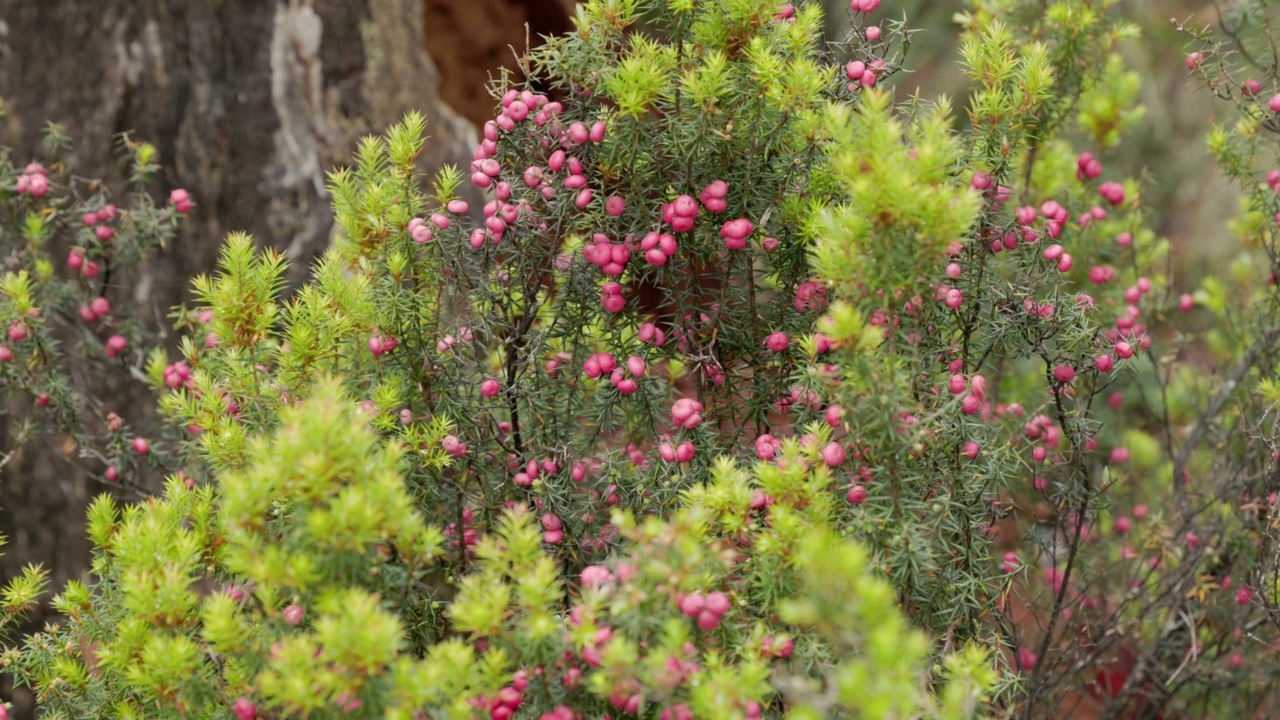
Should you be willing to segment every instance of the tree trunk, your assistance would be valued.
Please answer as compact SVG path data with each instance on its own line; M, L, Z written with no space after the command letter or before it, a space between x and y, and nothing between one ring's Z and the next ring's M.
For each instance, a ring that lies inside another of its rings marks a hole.
M137 277L113 279L107 294L113 305L138 307L155 328L165 330L169 309L185 300L191 276L212 270L226 232L248 230L260 243L282 249L291 261L290 282L304 280L312 260L328 245L333 220L325 187L326 172L348 158L360 136L380 132L412 108L426 113L430 138L423 156L424 170L449 162L465 168L477 139L476 128L440 99L440 76L428 53L424 19L430 16L420 0L96 0L0 0L0 92L9 115L0 122L0 142L13 147L15 161L40 160L39 142L46 120L61 124L76 144L71 170L81 177L97 177L119 186L123 178L116 151L119 132L157 145L163 167L158 200L175 187L187 187L197 205L173 245L150 259ZM30 443L0 474L0 531L9 538L0 566L6 579L30 562L52 569L54 590L87 572L89 549L84 532L85 506L104 486L96 479L103 468L83 468L57 437ZM107 406L136 427L145 427L152 394L123 374L98 381ZM19 717L32 717L32 698L25 690L13 693ZM16 421L0 416L0 447L10 447ZM471 7L483 16L484 6L505 0L486 0ZM523 48L523 27L519 37L501 40ZM45 618L37 612L33 627Z

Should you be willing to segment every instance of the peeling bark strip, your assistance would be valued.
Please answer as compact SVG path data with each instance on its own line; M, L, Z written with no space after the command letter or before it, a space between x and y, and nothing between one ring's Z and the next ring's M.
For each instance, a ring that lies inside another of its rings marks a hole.
M95 0L0 0L0 89L8 114L0 123L0 142L13 147L16 160L39 159L39 139L46 120L63 124L77 147L72 170L81 177L100 177L118 185L123 180L116 153L116 134L126 131L157 146L163 167L158 200L178 185L189 189L197 206L173 246L151 260L142 277L113 277L107 295L111 302L141 300L154 327L165 328L168 309L185 299L190 276L211 270L226 232L245 229L262 243L285 251L293 263L291 282L303 280L312 259L328 245L333 220L323 182L328 169L347 159L361 136L379 132L413 108L425 112L431 137L422 158L425 171L449 162L465 167L477 138L474 127L444 104L438 93L439 74L427 53L421 0ZM11 538L0 564L6 578L33 561L54 569L54 588L88 571L88 544L84 536L85 505L103 486L94 479L104 468L77 469L78 458L58 456L58 438L32 444L0 472L0 532ZM96 379L104 405L144 433L147 391L124 375ZM30 717L30 697L18 696L19 717ZM14 429L0 425L0 442L8 442Z

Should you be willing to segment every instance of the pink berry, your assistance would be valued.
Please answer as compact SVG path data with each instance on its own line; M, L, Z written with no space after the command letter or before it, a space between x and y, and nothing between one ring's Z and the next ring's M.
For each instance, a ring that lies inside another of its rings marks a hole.
M872 43L880 41L881 36L881 29L877 26L868 26L864 32L867 41Z
M108 357L114 358L127 347L127 339L119 334L110 336L105 344L105 351Z
M8 337L11 342L17 343L26 339L30 333L27 325L20 321L14 321L9 325L8 332Z
M700 629L708 632L717 628L720 623L720 617L707 610L705 610L698 614L697 620L697 624Z
M1261 90L1261 84L1256 79L1250 79L1242 83L1241 90L1242 94L1246 97L1252 97L1257 95Z
M1188 312L1193 309L1195 304L1194 297L1190 294L1185 293L1180 296L1178 306L1180 311L1184 312Z
M97 297L92 300L89 306L95 315L102 316L109 314L111 307L109 301L104 297Z
M1108 354L1102 354L1095 358L1094 367L1101 372L1109 372L1114 366L1114 359Z
M1272 111L1276 113L1280 113L1280 93L1272 96L1268 103L1269 107Z
M834 442L829 442L821 451L821 456L824 463L829 467L837 467L845 461L846 457L846 453L844 448L840 443Z
M628 370L634 377L643 377L646 371L646 364L644 360L638 356L632 356L627 360L626 365Z
M695 617L705 609L705 598L700 594L696 593L692 593L681 598L678 604L680 611L688 617Z
M695 454L695 448L691 442L685 441L676 446L675 451L675 456L677 461L682 464L691 462Z
M849 503L856 506L863 504L866 500L868 495L866 490L863 485L855 485L847 491L846 498Z
M963 304L963 293L960 289L952 288L947 290L944 296L944 301L947 307L954 310L960 308Z
M1117 447L1112 449L1109 456L1111 464L1123 464L1128 462L1130 458L1130 451L1124 447Z
M1060 364L1054 368L1053 374L1056 380L1061 383L1067 383L1073 380L1075 376L1075 370L1071 365L1065 364Z
M115 235L115 231L110 226L104 225L100 225L94 228L94 235L101 241L105 242L110 240Z
M295 604L290 604L284 608L282 615L285 622L293 626L297 626L301 624L304 614L304 609Z
M233 712L238 720L255 720L257 717L257 708L255 704L246 698L240 696L233 705Z
M714 614L718 617L721 617L727 613L730 608L730 602L727 596L723 592L715 591L705 595L705 610Z
M768 336L766 340L766 345L772 352L779 353L785 351L789 344L789 339L785 332L775 332Z
M13 355L12 351L8 348L0 344L0 362L8 362L12 359Z
M144 437L135 437L132 442L132 446L134 450L138 455L142 455L144 456L149 454L149 443Z
M495 379L486 379L481 384L480 390L483 397L490 398L496 396L500 390L500 383Z
M977 442L969 441L963 446L962 453L963 455L971 459L975 459L980 453L980 447Z
M442 448L452 457L460 457L466 453L466 445L459 440L456 436L448 435L441 441Z

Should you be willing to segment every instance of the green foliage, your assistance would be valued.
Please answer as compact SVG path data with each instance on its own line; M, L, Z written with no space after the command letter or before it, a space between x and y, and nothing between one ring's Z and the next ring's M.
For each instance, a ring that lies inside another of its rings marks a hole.
M978 0L962 15L961 63L975 85L963 109L886 90L908 45L905 26L856 15L848 41L821 46L819 12L750 0L594 0L576 8L575 32L549 40L527 60L535 82L561 99L507 86L469 171L446 167L428 184L415 168L427 128L418 114L359 144L351 165L329 174L339 237L303 286L286 298L284 257L233 234L214 273L194 281L194 308L177 310L181 360L137 348L177 438L147 451L181 466L161 495L130 506L100 498L88 512L95 557L92 581L67 585L53 603L67 617L5 655L16 680L34 689L48 717L224 717L231 706L267 717L795 717L967 717L1053 714L1068 697L1099 697L1114 716L1181 715L1233 672L1234 633L1277 585L1261 498L1273 492L1275 293L1260 267L1274 265L1276 193L1255 179L1239 228L1255 252L1197 292L1206 328L1175 321L1168 244L1149 230L1138 182L1117 173L1107 153L1139 118L1138 82L1115 48L1133 32L1111 1ZM60 230L57 213L16 205L6 218L26 257L3 275L3 318L43 333L52 267L34 259ZM1248 179L1271 126L1247 104L1245 121L1208 138L1229 174ZM18 614L43 588L34 569L5 595L4 610ZM466 180L492 193L477 224L459 195ZM1234 361L1230 371L1198 372L1182 353ZM140 176L153 172L154 148L128 143ZM1238 677L1247 710L1270 680ZM1137 665L1163 685L1158 699L1129 668ZM113 453L128 452L119 422Z

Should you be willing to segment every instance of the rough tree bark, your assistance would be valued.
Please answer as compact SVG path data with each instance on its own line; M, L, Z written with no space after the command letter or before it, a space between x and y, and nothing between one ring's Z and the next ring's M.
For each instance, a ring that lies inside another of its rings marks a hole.
M347 158L360 136L380 131L412 108L427 113L431 137L422 162L427 170L448 161L465 167L476 140L475 127L441 98L441 77L427 50L440 38L451 98L465 98L469 116L482 115L490 101L467 90L510 45L524 48L524 21L532 22L534 34L567 28L565 9L557 0L427 0L328 0L0 0L0 92L9 114L0 124L0 142L13 147L15 160L38 159L40 134L47 120L63 125L75 142L74 173L120 182L116 137L126 131L159 147L163 168L159 198L178 185L190 190L197 206L174 245L150 260L138 277L120 278L107 293L112 302L144 308L155 328L166 328L168 310L184 300L190 277L213 268L223 236L232 230L248 230L259 242L285 251L292 262L291 282L301 281L311 260L327 245L333 223L324 186L326 171ZM104 486L59 452L56 437L31 445L0 473L0 531L9 538L0 569L9 578L23 564L37 562L53 570L55 588L87 571L88 547L83 530L85 504ZM132 422L147 415L148 392L124 377L100 380L107 406ZM31 697L14 692L20 718L31 716ZM458 34L480 27L488 33L464 48ZM0 447L9 445L8 429L0 423ZM466 66L487 59L485 69Z

